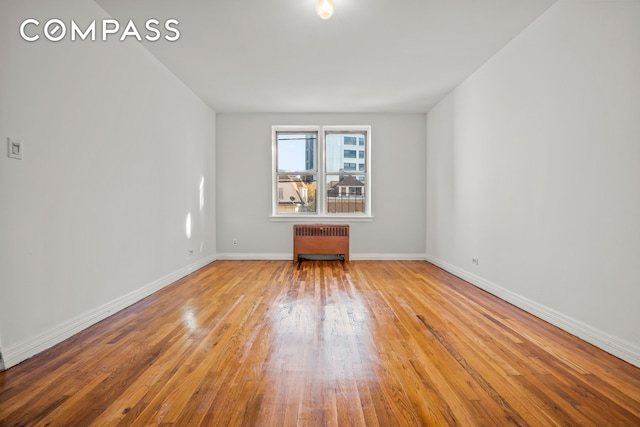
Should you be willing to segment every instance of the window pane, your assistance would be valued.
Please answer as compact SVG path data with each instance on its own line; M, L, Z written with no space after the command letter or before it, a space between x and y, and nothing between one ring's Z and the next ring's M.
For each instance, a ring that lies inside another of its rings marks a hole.
M341 175L328 175L326 184L327 194L327 213L366 213L366 202L365 198L366 190L366 182L364 176L356 176L348 174Z
M278 213L316 213L316 183L317 179L316 175L278 175Z
M316 171L317 133L287 133L279 132L277 135L277 168L278 172L296 171Z
M352 149L360 141L364 141L366 137L366 133L326 133L325 155L326 161L326 173L337 173L352 170L350 171L361 170L366 171L365 158L366 146L359 146L357 150ZM346 163L344 159L352 159L354 158L363 159L355 164L351 161ZM361 164L365 166L358 166Z

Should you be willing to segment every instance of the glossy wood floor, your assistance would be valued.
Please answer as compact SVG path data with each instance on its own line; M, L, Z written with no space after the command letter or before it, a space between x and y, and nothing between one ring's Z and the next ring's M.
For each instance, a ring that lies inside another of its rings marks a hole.
M118 425L323 426L399 426L428 425L491 426L510 425L555 426L640 426L640 370L499 300L425 262L369 262L305 261L301 265L280 261L217 261L40 355L0 374L0 425L114 426Z

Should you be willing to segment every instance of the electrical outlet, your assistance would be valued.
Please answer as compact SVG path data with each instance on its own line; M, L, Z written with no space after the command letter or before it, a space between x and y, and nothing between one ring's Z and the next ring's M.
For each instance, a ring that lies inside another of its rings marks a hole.
M23 144L22 140L8 137L8 156L11 158L22 160L23 156Z
M233 245L238 245L238 240L239 239L235 238L233 240Z
M472 258L472 263L475 265L479 265L479 259L477 258Z

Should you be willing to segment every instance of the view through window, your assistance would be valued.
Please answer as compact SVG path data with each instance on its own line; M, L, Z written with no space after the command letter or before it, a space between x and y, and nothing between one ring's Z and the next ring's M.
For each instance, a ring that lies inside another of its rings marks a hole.
M341 127L329 126L304 129L296 127L279 126L274 128L273 136L274 170L274 215L287 216L311 215L330 216L370 216L370 126Z

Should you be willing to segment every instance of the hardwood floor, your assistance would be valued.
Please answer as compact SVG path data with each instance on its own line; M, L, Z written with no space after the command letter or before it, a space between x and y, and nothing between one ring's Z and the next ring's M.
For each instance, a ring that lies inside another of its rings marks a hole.
M0 374L0 425L102 426L158 424L184 426L378 425L383 426L441 425L482 426L520 425L545 426L640 426L640 370L498 299L423 261L357 261L345 264L335 261L306 261L299 265L283 261L217 261L45 352Z

